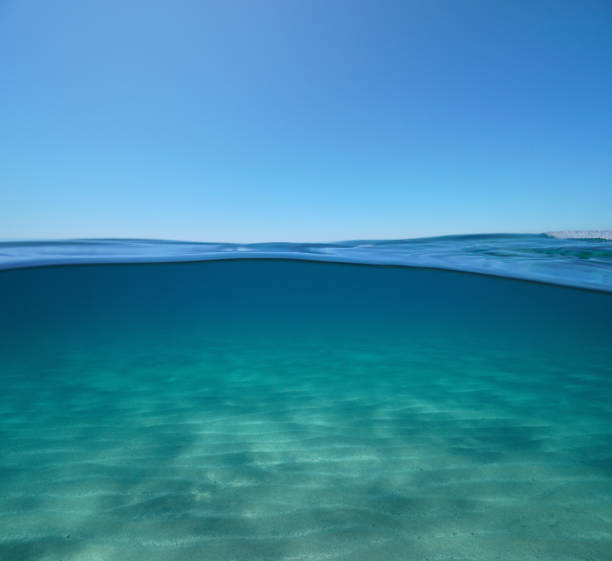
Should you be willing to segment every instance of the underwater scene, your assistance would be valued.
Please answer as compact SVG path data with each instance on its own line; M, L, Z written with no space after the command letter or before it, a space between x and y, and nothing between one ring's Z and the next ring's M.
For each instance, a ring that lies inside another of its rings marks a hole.
M270 249L231 248L229 261L216 248L208 257L182 251L178 259L143 253L139 246L163 242L99 242L104 250L91 252L92 242L58 244L0 243L0 379L0 558L4 561L313 561L317 560L394 561L612 561L612 241L563 239L527 237L462 239L448 268L431 263L407 268L409 249L366 242L339 249L319 248L323 263L303 256L305 248ZM123 256L107 251L112 246L136 248ZM448 238L421 242L448 249Z

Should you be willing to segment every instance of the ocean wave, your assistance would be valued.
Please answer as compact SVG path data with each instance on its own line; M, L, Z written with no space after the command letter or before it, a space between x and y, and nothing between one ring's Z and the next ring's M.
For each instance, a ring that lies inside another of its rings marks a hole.
M242 244L142 239L87 239L32 241L0 241L0 270L45 266L79 264L179 262L253 258L262 259L289 259L344 263L433 268L483 274L612 292L612 232L585 231L581 232L553 232L546 234L481 234L393 240L357 240L328 243L301 243L283 242Z

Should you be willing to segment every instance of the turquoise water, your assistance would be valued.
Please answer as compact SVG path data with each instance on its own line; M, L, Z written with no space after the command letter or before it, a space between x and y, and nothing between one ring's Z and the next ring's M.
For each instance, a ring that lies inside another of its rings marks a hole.
M195 263L67 266L10 270L0 272L0 372L3 380L0 398L0 559L36 561L331 560L528 561L611 560L612 551L612 294L448 271L262 259Z

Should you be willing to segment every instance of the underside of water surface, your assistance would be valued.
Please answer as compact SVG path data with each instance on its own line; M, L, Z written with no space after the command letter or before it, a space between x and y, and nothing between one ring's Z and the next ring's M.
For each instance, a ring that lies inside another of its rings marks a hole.
M448 271L260 259L193 263L71 266L8 270L0 273L0 558L4 561L312 561L319 560L374 561L611 561L612 555L612 294Z

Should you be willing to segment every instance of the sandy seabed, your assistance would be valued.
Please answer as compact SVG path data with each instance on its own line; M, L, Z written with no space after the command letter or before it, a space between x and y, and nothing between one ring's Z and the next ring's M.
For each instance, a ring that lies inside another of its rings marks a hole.
M399 328L393 315L340 323L341 313L325 317L325 326L297 312L255 326L249 313L239 306L233 319L224 325L214 313L183 329L168 320L165 330L146 331L150 323L116 321L113 337L91 336L59 325L54 332L46 322L29 344L3 352L0 404L0 558L5 561L363 560L474 561L604 561L612 559L612 459L611 350L589 333L570 348L551 333L541 346L520 335L487 339L472 317L452 338L434 323L419 330ZM560 290L570 298L597 298L579 291L510 283L540 295ZM570 314L550 330L583 329ZM112 331L99 316L83 314L79 322L100 322L98 335ZM600 294L593 306L609 306L612 298ZM477 283L500 283L499 279L478 279Z

